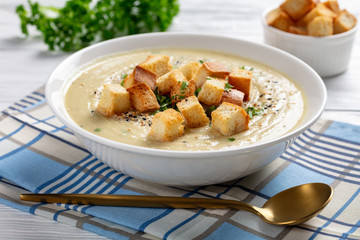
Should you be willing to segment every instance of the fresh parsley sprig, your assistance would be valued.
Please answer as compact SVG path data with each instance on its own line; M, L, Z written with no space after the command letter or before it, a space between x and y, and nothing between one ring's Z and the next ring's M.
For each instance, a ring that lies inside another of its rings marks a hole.
M257 109L253 107L248 107L246 110L246 111L250 118L251 119L255 116L259 116L264 114L264 109L262 108Z
M182 81L181 83L180 90L186 90L188 87L188 83L186 81Z
M229 92L230 92L233 87L231 84L227 83L225 85L224 91Z
M174 16L178 15L179 9L178 0L98 0L92 8L92 0L68 0L63 8L47 7L42 6L29 0L29 11L22 4L16 8L16 12L19 16L21 23L21 30L25 35L29 35L28 26L34 25L42 34L44 42L47 44L50 50L74 51L90 45L92 43L113 38L119 36L156 31L165 31L170 25Z
M172 101L170 97L165 95L161 95L158 90L157 87L154 92L155 95L160 106L160 108L152 114L156 114L158 112L164 111L169 108L174 108L172 104Z
M195 96L198 97L198 95L201 90L201 88L197 88L195 91Z
M255 69L252 67L246 66L242 66L241 69L243 70L252 71Z
M211 113L217 109L217 106L213 105L209 107L206 111L206 115L210 118L211 118Z

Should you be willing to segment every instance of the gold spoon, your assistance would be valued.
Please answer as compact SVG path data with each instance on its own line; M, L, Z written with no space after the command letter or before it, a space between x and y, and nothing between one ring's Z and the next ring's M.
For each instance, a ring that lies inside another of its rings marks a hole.
M250 205L239 201L231 200L217 199L174 197L150 196L128 195L83 194L20 194L20 200L50 203L79 204L82 205L94 205L117 206L136 207L179 208L229 208L247 211L258 215L263 220L268 223L278 225L296 225L306 221L318 214L329 202L333 195L333 190L331 186L321 183L309 183L287 189L277 194L271 198L264 204L262 208Z

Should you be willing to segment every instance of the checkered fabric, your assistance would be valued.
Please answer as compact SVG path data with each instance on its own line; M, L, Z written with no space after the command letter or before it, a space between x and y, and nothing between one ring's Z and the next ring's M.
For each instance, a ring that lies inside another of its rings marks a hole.
M4 111L0 117L0 203L24 211L90 231L114 239L291 239L360 239L360 127L343 123L324 120L320 120L309 130L303 133L283 155L261 170L249 176L226 183L192 188L163 186L138 180L110 168L94 157L80 144L71 131L56 119L48 107L44 98L42 88L14 104ZM82 193L156 195L237 199L260 207L273 195L287 188L310 182L321 182L329 184L334 188L334 197L328 206L317 216L301 225L293 227L272 226L263 222L256 216L243 211L210 209L192 209L136 208L34 203L19 201L19 194L28 192L41 193Z

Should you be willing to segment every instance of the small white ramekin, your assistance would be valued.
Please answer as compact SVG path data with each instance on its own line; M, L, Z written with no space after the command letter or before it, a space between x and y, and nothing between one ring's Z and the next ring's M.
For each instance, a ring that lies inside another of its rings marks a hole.
M263 34L265 43L290 53L299 58L308 64L322 77L330 77L341 73L345 71L349 63L358 25L346 32L329 36L321 37L304 36L290 33L280 30L268 25L266 21L266 17L269 12L275 8L273 7L264 11L262 16Z

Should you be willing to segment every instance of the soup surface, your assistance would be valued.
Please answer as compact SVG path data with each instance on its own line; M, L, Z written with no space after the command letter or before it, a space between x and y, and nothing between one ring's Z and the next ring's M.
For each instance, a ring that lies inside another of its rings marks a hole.
M138 51L115 55L99 59L88 65L75 75L65 97L65 104L69 115L80 127L92 133L115 141L138 146L169 150L192 151L199 151L231 148L249 145L270 140L285 134L295 127L304 112L304 99L300 90L293 82L281 74L261 64L234 56L210 51L181 49L153 49L149 50ZM148 114L136 115L129 113L122 117L116 117L108 118L94 112L104 83L121 83L125 76L133 71L135 66L142 62L151 54L161 54L169 56L174 69L191 61L210 62L217 62L223 64L229 70L236 68L242 68L253 71L252 84L250 95L250 101L244 103L243 109L254 107L254 114L249 123L249 130L240 133L229 137L221 135L209 126L198 128L186 128L183 136L171 142L157 142L149 139L147 135L150 130L151 120L154 115Z

